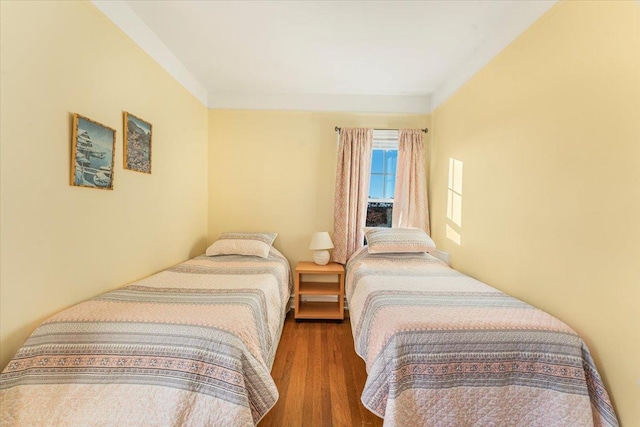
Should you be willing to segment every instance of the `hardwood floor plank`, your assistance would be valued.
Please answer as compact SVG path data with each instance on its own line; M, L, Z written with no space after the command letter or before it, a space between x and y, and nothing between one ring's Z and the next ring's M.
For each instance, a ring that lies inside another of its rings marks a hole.
M309 350L309 331L304 328L294 328L294 334L293 338L298 344L292 345L290 350L293 354L292 362L289 368L291 370L290 374L289 389L284 400L286 409L283 416L284 425L291 426L299 426L303 425L303 416L305 404L304 397L304 392L306 384L306 374Z
M356 422L351 415L350 404L353 400L349 395L350 391L354 389L354 385L347 381L348 377L346 368L349 366L348 359L352 356L349 354L345 354L345 346L341 338L340 328L334 328L333 335L331 341L334 358L333 363L330 363L331 371L331 383L332 399L337 402L337 408L332 414L332 421L334 425L350 425ZM350 347L346 346L347 350Z
M322 414L331 414L333 410L333 407L331 399L331 395L330 382L326 381L327 376L326 374L327 370L325 365L324 373L320 381L320 385L322 396ZM322 348L323 354L322 360L332 359L332 349L327 345L330 335L329 329L330 323L328 326L325 322L322 326L321 340L320 344Z
M366 379L365 363L355 354L349 318L340 323L332 321L306 321L296 322L291 312L285 322L281 340L276 355L272 373L280 394L278 402L259 424L260 427L301 426L319 427L324 426L382 426L382 420L364 407L361 402L360 398Z
M317 327L308 328L307 335L309 344L306 377L306 381L304 393L304 401L308 403L303 405L306 409L303 415L303 425L311 425L313 421L322 419L321 402L322 396L318 389L321 384L321 378L322 360L321 356L322 348L320 341L320 335Z

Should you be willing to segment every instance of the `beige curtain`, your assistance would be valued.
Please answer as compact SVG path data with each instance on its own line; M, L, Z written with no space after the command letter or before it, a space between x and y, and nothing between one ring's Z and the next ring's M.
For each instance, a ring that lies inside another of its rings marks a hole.
M333 239L335 248L331 256L335 262L344 264L357 249L363 246L364 234L363 229L366 223L366 219L373 137L373 129L353 128L342 128L340 132L336 178L334 206L334 228Z
M402 129L399 132L399 143L392 223L392 227L414 227L423 229L430 235L427 193L426 188L425 160L422 130Z

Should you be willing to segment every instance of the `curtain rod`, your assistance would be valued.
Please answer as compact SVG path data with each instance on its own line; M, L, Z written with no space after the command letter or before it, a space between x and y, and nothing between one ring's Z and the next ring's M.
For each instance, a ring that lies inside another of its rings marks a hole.
M339 133L340 132L342 128L337 126L335 127L335 131ZM428 132L428 128L419 129L423 132L426 133ZM399 130L397 129L373 129L376 130Z

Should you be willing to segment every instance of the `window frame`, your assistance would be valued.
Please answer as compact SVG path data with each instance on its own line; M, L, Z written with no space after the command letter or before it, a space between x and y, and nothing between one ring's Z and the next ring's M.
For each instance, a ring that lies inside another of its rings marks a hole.
M374 130L373 143L371 157L372 155L369 177L370 181L368 191L371 187L371 180L373 176L382 176L383 182L382 191L384 196L386 196L385 186L385 177L393 174L386 172L387 168L387 151L394 151L398 152L399 148L399 132L396 130ZM373 150L383 150L383 173L373 173ZM369 216L369 210L372 204L378 203L391 205L391 216L394 205L394 198L370 198L368 194L367 205L367 219ZM384 227L391 227L390 221L387 215L388 220L386 224L378 224L375 226ZM394 176L394 184L397 177L397 173L398 169L396 164L396 170Z
M393 175L394 179L394 187L395 185L395 179L397 176L397 166L394 174L387 172L387 153L393 151L397 153L397 149L385 148L374 148L372 151L372 157L375 150L382 151L383 155L383 168L381 173L377 173L372 171L370 173L370 182L374 176L382 177L382 188L383 198L374 198L368 197L368 203L394 203L394 198L385 197L387 192L386 177ZM370 184L371 187L371 181Z
M387 167L386 160L387 151L394 151L398 152L399 148L399 132L396 130L380 130L374 129L373 133L372 160L369 173L370 184L371 186L371 178L375 175L383 177L383 195L385 195L385 185L384 180L385 176L393 174L387 173L386 172ZM373 159L373 150L383 150L383 173L372 173ZM368 203L394 203L394 198L371 199L368 194ZM397 164L394 176L397 179Z

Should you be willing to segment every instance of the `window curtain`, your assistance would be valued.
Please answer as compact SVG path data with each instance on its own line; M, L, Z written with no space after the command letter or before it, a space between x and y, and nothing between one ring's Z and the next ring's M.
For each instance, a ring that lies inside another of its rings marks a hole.
M334 229L333 238L335 247L332 256L334 261L344 264L355 251L363 246L367 207L373 139L373 129L355 128L342 128L340 132L336 178L334 205Z
M392 227L414 227L422 229L430 234L427 194L426 187L425 160L422 130L406 129L399 130L397 168L393 211L392 218Z

